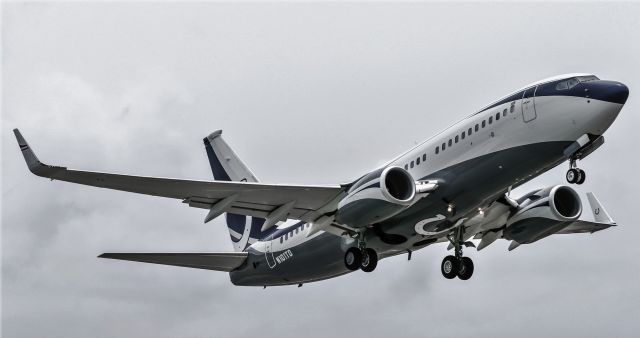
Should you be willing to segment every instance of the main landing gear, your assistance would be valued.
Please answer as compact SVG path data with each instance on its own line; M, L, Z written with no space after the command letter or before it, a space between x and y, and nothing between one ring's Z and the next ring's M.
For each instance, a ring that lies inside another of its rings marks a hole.
M584 183L586 179L586 174L584 170L577 168L576 161L575 159L570 159L570 169L567 171L566 175L566 179L568 183L573 184L577 184L579 185Z
M441 266L441 272L445 278L450 279L457 277L462 280L469 280L473 274L474 268L473 261L468 257L463 256L462 246L473 246L473 243L467 242L463 242L461 238L462 236L460 229L456 241L449 237L449 241L454 245L455 251L455 255L446 256L443 260Z
M352 247L347 250L344 257L344 261L346 266L348 270L354 271L360 269L366 272L372 272L377 267L378 257L376 251L370 248L358 247Z

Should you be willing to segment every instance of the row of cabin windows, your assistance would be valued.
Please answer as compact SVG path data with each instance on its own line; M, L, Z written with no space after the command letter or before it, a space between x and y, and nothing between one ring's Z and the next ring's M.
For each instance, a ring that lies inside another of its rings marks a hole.
M461 140L464 140L467 136L471 136L474 131L478 132L480 128L485 128L487 124L485 119L480 124L476 124L474 129L470 127L467 131L463 131L460 135L456 135L453 139L449 139L447 143L442 143L442 145L435 148L435 154L439 154L440 150L444 151L448 145L448 147L452 147L453 143L457 143ZM414 168L414 166L420 165L422 158L422 162L426 162L426 154L423 154L422 157L417 158L416 160L404 165L404 169L407 170L410 168ZM508 112L506 107L502 112L503 113L497 112L495 115L495 120L499 121L501 117L506 117ZM509 111L511 113L515 113L515 101L511 103ZM488 120L488 124L492 124L494 117L490 116Z
M476 124L474 128L468 128L468 130L464 131L459 135L456 135L453 139L449 139L448 142L444 142L439 146L435 147L435 154L439 154L441 150L442 152L448 147L452 147L453 143L457 143L461 140L464 140L467 136L471 136L474 131L478 132L480 128L485 128L487 125L487 120L483 120L480 124ZM495 122L499 121L502 117L506 117L508 112L507 107L501 112L497 112L495 115ZM512 102L510 109L510 113L515 113L515 102ZM488 124L492 124L494 120L494 116L490 116L488 120Z
M291 237L293 237L294 233L297 234L303 229L306 228L310 227L311 224L310 223L306 223L300 227L297 227L284 235L285 236L280 236L280 243L282 243L287 240Z
M414 168L414 166L420 165L420 164L422 160L422 163L426 162L426 153L421 156L422 157L416 157L418 158L414 161L411 161L410 164L406 164L404 165L404 169L407 170L410 168Z

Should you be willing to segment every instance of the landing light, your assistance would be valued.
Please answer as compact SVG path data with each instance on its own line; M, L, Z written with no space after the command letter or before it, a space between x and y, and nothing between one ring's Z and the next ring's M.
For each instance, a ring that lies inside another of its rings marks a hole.
M478 208L478 211L479 215L484 215L484 210L482 208Z

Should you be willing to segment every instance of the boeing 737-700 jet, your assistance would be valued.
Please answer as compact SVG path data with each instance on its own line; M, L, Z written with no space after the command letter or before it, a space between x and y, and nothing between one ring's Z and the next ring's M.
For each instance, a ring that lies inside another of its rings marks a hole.
M602 80L591 74L568 74L539 81L514 92L476 112L402 154L388 163L350 183L330 186L302 186L259 183L258 179L222 138L220 130L203 139L215 181L205 181L135 176L75 170L41 163L19 131L13 130L30 171L36 175L52 179L117 190L178 199L189 206L208 210L204 223L224 214L235 253L104 253L100 257L230 272L232 284L247 286L264 286L300 284L336 277L356 270L373 271L380 259L421 249L439 242L448 243L454 254L444 257L440 270L446 278L470 279L474 270L473 260L463 255L463 248L476 247L472 239L480 240L476 250L481 250L498 239L510 241L509 250L557 234L593 233L616 225L593 193L586 194L594 220L581 219L583 201L571 186L557 185L533 191L517 198L511 196L512 189L565 162L570 165L565 178L571 184L583 184L587 175L576 164L604 144L603 134L617 117L628 97L628 89L623 83Z

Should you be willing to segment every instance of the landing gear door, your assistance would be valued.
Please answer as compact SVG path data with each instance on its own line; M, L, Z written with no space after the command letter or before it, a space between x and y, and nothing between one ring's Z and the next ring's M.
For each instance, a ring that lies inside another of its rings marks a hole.
M276 262L274 258L272 249L273 237L271 236L266 240L265 245L265 258L267 263L270 268L274 268L276 266Z
M522 97L521 105L523 120L525 123L533 120L537 118L535 107L535 93L537 89L537 86L532 88L526 89L523 94L523 99Z

